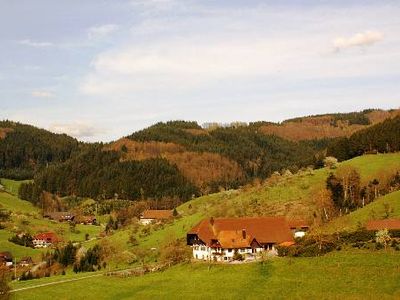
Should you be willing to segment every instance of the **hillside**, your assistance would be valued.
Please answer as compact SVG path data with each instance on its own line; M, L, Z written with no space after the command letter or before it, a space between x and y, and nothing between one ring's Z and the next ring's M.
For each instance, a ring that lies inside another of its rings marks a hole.
M42 167L52 163L67 161L78 149L79 145L77 140L64 134L55 134L48 131L31 126L9 121L0 121L0 177L5 177L17 179L22 179L33 178L34 173Z
M347 137L360 130L384 121L386 119L395 117L400 115L400 109L387 111L383 110L365 110L361 112L337 114L328 114L304 117L286 120L280 124L269 123L260 127L261 131L266 134L273 134L289 140L295 141L308 140L327 138Z
M187 151L201 153L215 153L237 163L248 178L252 178L256 177L265 178L270 175L274 171L286 168L297 168L313 163L313 157L314 153L313 149L302 144L294 143L278 137L265 135L258 131L259 123L254 123L244 126L240 126L220 127L213 130L205 131L196 122L174 121L163 123L158 123L148 128L134 133L126 138L134 141L142 143L154 141L156 142L171 143L183 147ZM193 130L196 130L197 134L193 134ZM198 134L201 130L205 134Z
M199 152L187 151L184 147L178 144L152 141L148 142L138 142L123 138L105 147L106 150L121 151L122 155L121 160L125 161L134 160L142 160L161 157L166 159L173 164L176 164L181 173L198 187L200 188L203 193L207 193L211 189L213 185L225 185L236 182L242 182L245 177L238 163L215 153L205 152Z

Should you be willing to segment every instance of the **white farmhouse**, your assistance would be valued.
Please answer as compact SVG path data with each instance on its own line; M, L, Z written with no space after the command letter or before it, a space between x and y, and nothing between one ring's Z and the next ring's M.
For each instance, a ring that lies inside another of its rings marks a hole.
M140 224L144 225L148 225L152 223L155 223L163 221L168 219L173 218L173 211L169 210L145 210L140 217L139 222Z
M254 218L228 218L206 219L202 221L188 232L187 237L187 244L192 246L193 252L193 258L201 260L226 261L232 261L235 255L239 254L245 259L256 259L257 253L266 252L273 255L277 254L275 246L281 244L290 245L294 243L294 235L288 223L284 217L256 217Z

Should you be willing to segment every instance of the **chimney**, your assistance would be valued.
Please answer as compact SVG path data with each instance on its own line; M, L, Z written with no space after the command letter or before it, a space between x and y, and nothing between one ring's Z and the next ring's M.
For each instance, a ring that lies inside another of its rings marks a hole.
M212 217L211 216L210 221L211 226L215 225L214 224L214 218Z
M242 235L243 239L246 239L246 229L242 229Z

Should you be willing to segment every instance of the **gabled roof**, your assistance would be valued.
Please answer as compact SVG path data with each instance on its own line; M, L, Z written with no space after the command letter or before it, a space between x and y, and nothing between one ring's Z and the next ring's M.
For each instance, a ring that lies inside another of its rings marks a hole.
M34 236L34 240L43 240L48 241L52 243L53 243L61 241L60 239L55 233L51 232L46 232L44 233L40 233Z
M173 217L173 212L170 210L148 210L144 211L141 217L143 219L155 219L159 220L168 219Z
M275 243L289 242L293 241L293 235L287 222L284 217L255 217L251 218L248 217L244 218L226 218L206 219L202 221L190 230L188 234L196 234L199 238L201 240L208 245L211 245L211 240L218 240L220 233L227 231L236 231L241 233L243 229L246 231L246 235L254 239L260 244Z
M371 220L367 222L366 226L367 230L380 230L384 229L395 230L400 230L400 219L386 219L382 220Z

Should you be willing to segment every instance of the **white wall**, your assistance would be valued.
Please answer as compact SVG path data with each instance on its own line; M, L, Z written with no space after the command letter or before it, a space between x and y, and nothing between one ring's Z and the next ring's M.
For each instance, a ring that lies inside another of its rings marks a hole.
M211 248L204 245L194 245L192 246L193 254L193 258L200 260L214 260L214 256L218 261L228 261L232 260L235 253L235 249L224 249L218 248L220 249ZM238 253L245 256L251 254L255 255L254 254L264 251L264 249L262 248L256 248L256 253L252 253L252 249L250 248L240 248L242 249L237 249ZM215 252L220 253L220 255L216 255Z

